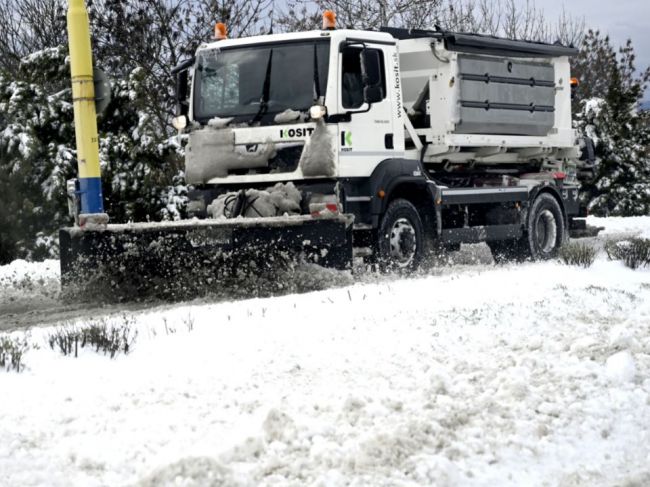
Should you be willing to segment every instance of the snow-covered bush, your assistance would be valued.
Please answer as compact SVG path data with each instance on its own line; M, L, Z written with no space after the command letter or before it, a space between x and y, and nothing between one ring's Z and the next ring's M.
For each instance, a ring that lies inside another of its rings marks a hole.
M643 266L650 266L650 239L638 238L621 240L610 240L605 243L605 250L610 260L622 260L624 264L632 269L636 269Z
M38 259L56 255L57 229L70 223L67 211L65 180L76 176L77 166L67 47L61 46L34 53L24 59L17 73L0 75L0 229L0 264L19 258ZM105 207L113 222L171 219L178 218L183 214L186 191L183 179L181 150L153 120L153 116L147 105L147 94L151 89L140 70L136 69L125 79L115 81L113 85L113 100L99 121L100 151Z
M74 155L71 149L74 143L74 130L70 122L72 115L70 89L65 89L59 81L66 77L63 48L53 48L31 55L23 60L18 75L0 74L0 200L0 226L3 230L0 234L0 264L18 257L35 258L50 256L54 251L51 238L55 233L58 222L63 222L66 213L65 199L58 196L63 193L66 179L73 176Z
M631 109L627 116L622 115L605 99L595 98L586 101L578 119L583 132L594 140L596 151L596 176L594 181L585 187L589 195L589 208L595 214L605 216L634 216L650 214L650 130L647 125L647 115Z
M562 261L567 265L573 265L588 268L594 263L597 253L596 249L592 246L588 244L579 242L568 242L560 248L559 255Z
M599 32L589 31L585 39L579 56L574 60L573 73L581 79L574 107L578 131L594 140L595 145L596 167L594 180L585 186L585 197L592 213L605 216L626 216L650 214L650 113L638 110L647 84L650 79L650 69L636 74L634 50L630 41L616 53L607 37L601 36Z

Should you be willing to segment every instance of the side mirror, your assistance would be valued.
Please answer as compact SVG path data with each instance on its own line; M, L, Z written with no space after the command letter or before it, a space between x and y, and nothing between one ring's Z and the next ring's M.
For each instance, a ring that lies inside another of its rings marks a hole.
M98 115L102 115L109 105L112 99L111 83L105 72L100 69L94 67L93 72L95 99L96 113Z
M176 101L177 105L176 110L176 116L187 116L189 112L189 105L188 101L189 91L189 72L188 69L178 72L176 80Z
M381 58L378 50L372 49L363 49L360 54L362 80L364 88L364 101L369 104L375 103L384 99L384 92L382 80L383 76Z
M382 101L384 98L383 90L381 86L365 86L363 92L364 97L364 101L369 104L376 103Z

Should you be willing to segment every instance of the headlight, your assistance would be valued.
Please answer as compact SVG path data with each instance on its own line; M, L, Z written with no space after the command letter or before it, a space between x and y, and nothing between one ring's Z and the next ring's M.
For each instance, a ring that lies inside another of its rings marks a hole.
M321 105L315 105L310 108L310 118L313 120L318 120L326 116L327 111L326 107Z
M176 130L180 131L184 130L187 126L187 118L184 114L180 116L176 117L172 120L172 124Z

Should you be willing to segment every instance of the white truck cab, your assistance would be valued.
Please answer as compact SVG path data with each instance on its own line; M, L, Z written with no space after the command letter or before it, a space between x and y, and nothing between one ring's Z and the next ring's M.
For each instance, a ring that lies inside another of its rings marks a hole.
M249 156L250 168L242 159L231 162L235 167L220 171L217 163L209 170L200 172L198 181L190 179L191 183L226 184L283 181L296 181L321 177L367 177L377 164L377 160L404 156L404 131L396 40L388 33L344 30L333 30L221 40L199 47L193 71L187 114L191 125L199 124L212 132L222 129L230 130L236 151ZM298 162L302 148L317 127L317 122L310 117L310 108L315 105L324 106L327 129L332 145L330 173L305 175ZM360 55L364 50L376 69L370 75L376 90L376 97L371 104L364 101L364 85ZM188 162L190 176L193 163L205 164L193 158L198 151L214 152L210 137L200 137L193 130ZM279 158L262 163L254 156L272 146ZM296 112L293 120L278 118L285 111ZM227 125L219 126L219 120L231 119Z

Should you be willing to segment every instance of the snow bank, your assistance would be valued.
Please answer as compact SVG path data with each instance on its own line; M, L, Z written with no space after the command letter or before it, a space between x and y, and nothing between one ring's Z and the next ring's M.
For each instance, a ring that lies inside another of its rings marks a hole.
M629 351L625 350L625 351L618 352L609 357L606 362L607 375L611 380L621 382L632 382L636 375L636 369L634 360Z
M36 282L49 280L58 278L59 270L59 264L58 260L47 260L43 262L30 262L18 259L5 266L0 266L0 289L6 292L9 289L23 289L25 281Z
M29 262L22 260L17 260L8 265L0 266L0 330L4 329L8 321L7 317L17 313L22 312L26 309L32 309L57 303L59 296L59 262L54 260L48 260L44 262Z
M61 357L42 344L49 329L32 329L32 339L42 347L27 354L28 370L22 374L0 374L4 400L0 404L0 467L8 485L228 485L232 486L263 485L529 485L539 483L600 485L644 474L650 453L650 342L646 328L650 318L650 273L629 270L618 263L600 260L588 270L548 263L472 270L440 276L357 285L298 296L178 307L136 314L141 334L132 354L112 360L85 350L77 360Z
M387 278L308 294L221 303L186 304L134 313L140 334L132 353L113 360L83 348L79 359L65 358L50 350L45 341L52 328L32 328L30 339L41 347L27 353L25 373L0 373L0 485L96 486L105 485L169 486L276 486L567 485L646 485L650 479L650 335L650 270L633 271L601 255L589 270L552 263L450 267L431 275L408 280ZM18 262L0 269L2 292L12 287L2 278L11 273L56 278L55 265ZM616 233L629 224L608 218L606 231ZM633 232L648 231L645 219ZM81 325L96 316L92 313L77 321Z
M600 235L607 237L623 237L636 236L644 238L650 238L650 216L624 217L615 217L603 218L590 216L587 220L588 224L595 226L601 226L606 228Z

